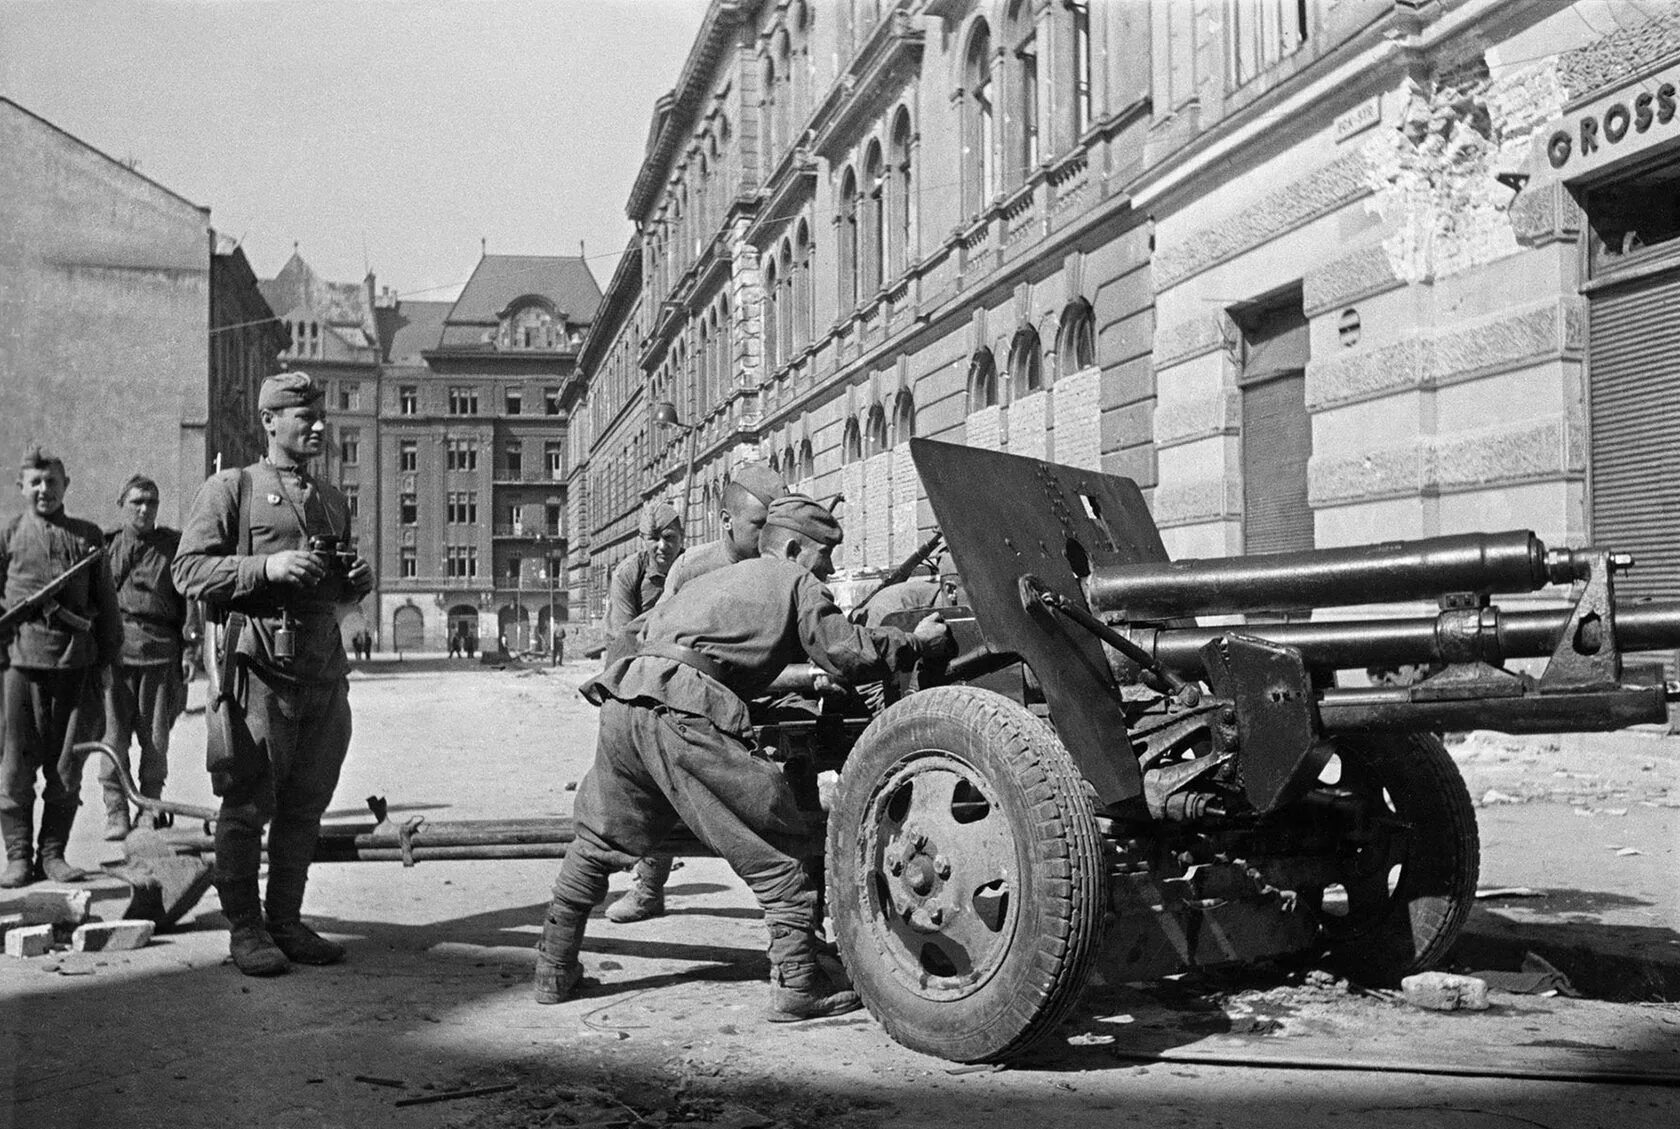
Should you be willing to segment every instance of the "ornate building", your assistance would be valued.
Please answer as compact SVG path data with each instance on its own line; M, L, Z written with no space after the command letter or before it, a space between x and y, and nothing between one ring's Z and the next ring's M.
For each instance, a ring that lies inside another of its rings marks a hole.
M386 303L380 311L389 344L380 397L379 570L383 584L378 606L382 646L404 650L443 650L451 633L463 631L490 646L501 636L514 648L548 640L554 623L567 619L570 595L564 575L570 526L567 517L567 414L561 400L602 295L584 260L576 257L484 255L455 303Z
M692 504L706 514L737 461L770 458L801 490L845 497L844 568L879 570L904 554L931 520L903 447L914 433L1125 473L1140 482L1174 556L1210 556L1527 526L1554 543L1615 542L1642 560L1623 588L1671 592L1680 585L1679 504L1655 485L1680 477L1679 367L1665 337L1677 292L1672 210L1680 49L1671 9L1642 4L1423 3L1410 0L716 0L671 93L659 103L629 205L640 262L618 272L578 397L596 420L583 476L596 492L583 588L598 602L603 571L630 548L627 523L642 499L684 488L685 430L654 426L652 406L669 401L697 441Z

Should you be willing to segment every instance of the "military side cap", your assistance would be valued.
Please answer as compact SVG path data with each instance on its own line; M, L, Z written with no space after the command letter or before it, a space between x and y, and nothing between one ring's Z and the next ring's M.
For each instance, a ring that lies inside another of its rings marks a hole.
M794 531L820 544L831 546L839 544L844 537L839 523L830 510L808 496L790 493L776 499L769 504L766 526L774 525Z
M291 407L303 407L317 402L324 397L325 391L309 374L302 372L283 372L268 377L261 386L258 405L260 410L278 410Z
M741 465L733 473L730 479L767 506L788 493L788 489L780 474L773 470L765 463L753 462Z
M675 508L666 502L660 502L643 509L639 523L639 534L645 539L657 538L669 527L680 523L680 518Z

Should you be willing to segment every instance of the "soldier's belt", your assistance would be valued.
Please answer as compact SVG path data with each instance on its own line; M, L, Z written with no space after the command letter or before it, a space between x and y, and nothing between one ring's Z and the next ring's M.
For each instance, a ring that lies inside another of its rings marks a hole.
M729 688L722 665L715 660L694 649L673 643L642 641L635 654L668 659L690 667Z

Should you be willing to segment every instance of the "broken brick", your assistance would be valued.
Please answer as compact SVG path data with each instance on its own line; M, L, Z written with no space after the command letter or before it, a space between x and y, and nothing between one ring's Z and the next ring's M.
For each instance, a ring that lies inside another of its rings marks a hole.
M148 920L128 920L97 922L82 925L75 929L71 939L72 952L126 951L142 948L150 942L155 928L154 923Z
M5 936L5 952L7 956L17 958L26 958L44 955L49 951L53 943L53 926L49 923L25 925L8 931Z
M1405 977L1401 983L1405 1001L1415 1007L1439 1011L1468 1010L1487 1010L1489 1006L1487 983L1479 978L1447 973L1430 971Z
M78 926L88 919L92 897L88 890L39 890L29 892L25 898L22 911L25 925L53 925Z

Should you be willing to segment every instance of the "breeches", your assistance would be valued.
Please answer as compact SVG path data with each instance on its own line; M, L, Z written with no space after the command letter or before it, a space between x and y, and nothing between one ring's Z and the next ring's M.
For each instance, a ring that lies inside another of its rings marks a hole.
M581 908L596 905L605 894L607 873L654 851L680 821L729 864L757 897L775 934L777 924L808 933L814 923L815 892L802 861L807 842L805 826L785 777L775 765L754 756L747 742L718 730L708 720L668 709L610 699L602 705L596 761L579 786L573 814L576 839L556 883L555 898Z
M31 811L35 799L35 773L43 775L42 800L48 805L74 807L78 801L80 769L61 761L71 724L88 733L99 708L91 689L97 681L91 670L24 669L8 667L0 680L0 693L3 699L3 751L0 755L0 811Z
M170 736L173 725L184 708L186 695L179 662L141 666L121 666L112 669L112 688L106 702L106 742L119 752L126 752L132 738L138 743L141 755L135 776L142 795L154 797L160 796L167 777ZM99 774L101 781L114 784L117 778L116 768L107 761L102 764Z
M267 682L258 671L250 672L243 723L260 758L259 772L236 780L222 796L220 818L258 828L273 818L292 824L317 824L331 801L349 745L352 727L347 682L284 684Z

